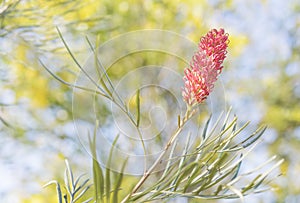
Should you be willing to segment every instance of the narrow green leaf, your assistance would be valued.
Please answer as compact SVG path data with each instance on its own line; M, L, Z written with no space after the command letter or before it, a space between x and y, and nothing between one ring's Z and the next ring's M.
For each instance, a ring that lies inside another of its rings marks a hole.
M179 174L175 184L174 191L176 191L179 186L183 181L183 179L187 178L190 174L192 171L193 170L197 168L199 166L198 163L194 162L190 164L184 168L180 174Z
M137 127L139 127L140 121L140 89L137 90L136 98L137 112L137 122L136 123Z
M188 149L190 140L190 133L187 138L186 145L185 143L185 148L184 148L182 156L179 162L177 172L173 181L171 184L172 186L175 185L176 182L178 177L179 177L180 174L182 169L183 168L187 153L188 153Z
M233 168L231 169L233 170L230 170L227 172L221 175L217 176L216 175L216 179L211 180L209 184L202 189L205 190L212 187L217 184L223 180L231 174L236 170L236 167L235 167ZM220 192L219 190L218 192Z
M64 180L66 188L67 191L70 196L71 200L72 198L72 192L70 180L68 173L68 171L66 168L64 175Z
M8 127L13 128L5 119L0 116L0 120L4 125Z
M68 197L66 193L63 197L64 197L65 203L68 203ZM71 198L70 201L71 202L72 202Z
M240 170L241 165L242 163L242 159L238 164L235 172L232 178L230 179L232 180L236 178L237 177ZM240 157L241 159L243 156L243 154L241 154Z
M248 185L243 188L242 189L242 193L244 193L249 190L253 188L254 186L256 181L260 178L261 178L262 174L260 174L256 176L257 177L253 179L251 183L248 184Z
M178 176L178 172L176 166L175 168L175 164L172 164L167 172L164 177L157 181L152 185L147 187L146 189L139 193L134 195L130 200L134 202L139 199L150 194L152 199L153 198L156 196L161 194L160 192L156 192L162 190L171 190L169 189L174 187L173 186L169 187L168 186L173 182L175 178L173 177ZM147 197L147 201L150 198L150 197Z
M214 177L218 177L217 173L222 164L228 155L227 153L223 153L211 164L210 164L209 168L210 168L205 179L205 184L202 184L196 191L196 193L199 193L204 190L210 187L209 185L213 182L214 181L212 181Z
M187 190L191 188L191 184L193 180L197 175L198 171L202 168L198 165L192 170L191 174L190 174L186 184L183 189L183 191L185 194Z
M203 144L202 148L204 148L212 145L215 146L215 142L220 142L218 141L222 139L221 138L226 132L230 130L232 126L236 123L237 119L236 117L230 124L228 124L226 128L222 130L221 131L220 133L216 135L213 139L209 140L204 144Z
M225 186L229 188L227 189L229 189L237 195L240 199L242 203L244 202L244 198L242 192L236 188L230 185Z
M91 82L104 94L105 94L105 92L97 83L84 69L77 60L76 58L70 49L68 45L63 37L61 32L60 31L58 27L56 27L57 31L59 35L59 36L68 52L72 59L80 70L84 73Z
M105 195L106 193L106 198L107 202L110 202L110 197L111 183L110 176L111 170L110 172L111 162L113 151L119 137L119 135L117 135L112 144L109 155L107 162L106 168L105 183L105 188L106 190Z
M97 159L96 146L96 139L97 129L99 125L99 123L97 119L95 126L93 138L93 140L91 140L90 136L88 136L90 145L90 149L93 157L92 164L93 173L93 177L95 192L95 199L96 203L101 202L103 202L104 192L104 178L102 169Z
M84 189L84 186L88 183L89 179L87 179L84 181L83 182L78 188L76 188L73 194L76 195L77 191L78 193L83 187Z
M56 181L51 181L49 182L42 187L47 187L52 184L55 184L56 185L56 189L58 198L58 203L63 203L62 200L62 194L60 184Z
M219 185L217 189L214 193L214 195L218 195L219 192L223 189L223 185Z
M68 179L67 183L68 187L71 186L71 193L75 192L74 191L74 185L75 187L74 182L74 178L73 173L68 161L66 160L65 160L67 176L67 181Z
M70 82L65 81L52 72L43 62L39 59L40 64L43 66L46 71L58 81L65 85L69 86L70 87L79 89L89 92L98 94L109 99L110 99L110 97L103 93L97 90L91 89L84 87L69 83Z
M81 178L85 175L87 174L81 174L76 180L74 184L75 189L76 188Z
M92 198L90 198L86 200L81 203L88 203L94 199Z
M235 132L237 127L237 123L236 122L233 126L232 132L234 133Z
M95 193L96 203L101 202L103 201L104 191L104 179L102 170L97 160L95 159L93 159L93 177L94 181Z
M86 192L88 189L89 191L90 185L86 187L79 193L81 194L77 194L79 195L73 200L73 203L74 203L80 199Z
M115 185L113 195L113 201L111 202L115 203L118 203L118 193L120 189L121 184L123 179L124 171L126 165L128 160L128 157L124 162L121 169L120 173L118 175Z
M209 117L209 119L207 120L203 130L202 137L203 140L205 140L207 133L208 127L212 117L212 113Z
M243 144L243 147L246 148L251 145L259 139L263 134L267 128L266 126L264 127L263 128L259 134L251 141L245 144Z
M177 145L178 140L175 140L175 141L172 147L170 152L168 161L164 171L160 179L161 180L166 176L169 171L172 160L172 159L174 152L175 148Z
M226 115L225 120L224 118L223 127L222 125L221 131L223 131L226 127L227 123L229 119L229 117L231 113L232 108L230 108Z
M221 113L218 117L218 118L212 127L209 133L210 134L205 136L208 137L212 136L215 131L216 131L217 127L219 124L223 115L223 113Z
M100 75L100 81L104 88L111 97L114 102L117 103L113 97L113 93L114 93L121 104L121 106L120 106L126 113L130 114L128 111L127 107L124 103L121 97L117 91L116 90L109 76L108 75L106 70L103 65L99 59L97 49L98 51L99 38L97 38L96 44L96 48L95 50L87 36L86 39L91 49L94 53L96 62L97 72L100 73L101 73L102 70L102 74L106 77L105 78L108 82L109 85L112 90L113 91L109 90L109 89L104 80L101 74Z
M102 76L102 72L105 76L106 78L110 83L112 87L112 84L109 78L105 69L100 61L99 62L98 54L97 49L98 51L98 42L95 49L92 45L92 44L87 36L86 35L86 39L89 45L91 50L94 54L94 59L96 66L96 71L98 75L99 81L100 79L101 84L107 93L112 97L112 93L111 92L107 86Z

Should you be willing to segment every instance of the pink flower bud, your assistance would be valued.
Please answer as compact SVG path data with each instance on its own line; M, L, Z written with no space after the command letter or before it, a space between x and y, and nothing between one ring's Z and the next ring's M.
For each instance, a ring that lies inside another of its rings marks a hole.
M221 73L223 67L222 64L226 56L227 52L226 50L228 46L228 34L222 29L219 30L213 29L200 39L200 42L198 46L198 51L194 55L191 62L189 67L185 68L184 72L185 76L183 78L184 82L184 86L182 94L184 99L187 103L187 104L192 106L205 100L212 90L219 74Z

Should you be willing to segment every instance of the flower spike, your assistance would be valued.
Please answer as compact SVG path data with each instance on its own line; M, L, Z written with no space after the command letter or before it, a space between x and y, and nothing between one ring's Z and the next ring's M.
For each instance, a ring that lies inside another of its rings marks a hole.
M201 38L198 46L198 51L194 55L191 62L189 67L185 68L184 72L185 76L183 78L184 82L184 86L182 94L184 99L188 105L192 106L205 100L212 90L219 74L221 73L223 67L222 64L226 57L228 44L228 34L222 29L218 30L214 29L209 31L205 36Z

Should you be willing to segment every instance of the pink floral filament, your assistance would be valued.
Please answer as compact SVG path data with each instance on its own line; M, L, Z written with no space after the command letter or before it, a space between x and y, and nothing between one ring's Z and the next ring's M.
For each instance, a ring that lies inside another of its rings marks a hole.
M201 38L198 47L198 51L194 55L191 62L189 67L185 68L184 72L185 76L183 78L184 82L184 86L182 94L184 99L187 103L187 104L192 106L205 100L212 90L219 74L221 73L223 67L222 64L226 56L227 52L228 42L228 34L222 29L218 30L214 29L209 31L205 36Z

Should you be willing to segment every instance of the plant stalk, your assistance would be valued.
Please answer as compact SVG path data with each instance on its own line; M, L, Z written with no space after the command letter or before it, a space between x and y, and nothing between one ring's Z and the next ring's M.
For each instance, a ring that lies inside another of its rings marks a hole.
M163 160L162 159L170 147L174 142L177 137L182 130L185 123L194 115L195 111L195 110L192 111L191 112L189 108L188 109L182 121L182 124L179 126L178 127L175 132L171 137L158 158L156 160L149 169L150 170L145 171L144 175L142 177L132 190L130 194L129 194L123 199L121 203L123 203L127 202L132 195L138 191L138 190L143 184L146 180L151 174L159 163Z

